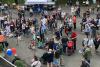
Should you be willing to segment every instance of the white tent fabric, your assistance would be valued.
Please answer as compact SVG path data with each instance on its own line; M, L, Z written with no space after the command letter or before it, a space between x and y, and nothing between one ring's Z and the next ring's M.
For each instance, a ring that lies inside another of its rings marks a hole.
M26 2L47 2L49 0L26 0Z
M25 3L25 5L29 5L40 4L55 4L55 2L53 2L50 0L26 0Z

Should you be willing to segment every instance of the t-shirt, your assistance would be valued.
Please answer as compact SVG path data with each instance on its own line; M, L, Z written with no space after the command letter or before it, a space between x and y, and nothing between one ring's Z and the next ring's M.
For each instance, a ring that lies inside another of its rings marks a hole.
M77 36L76 32L74 32L71 34L71 38L75 38Z
M61 13L62 18L65 18L63 17L67 14L64 12Z
M76 17L74 15L73 19L73 23L76 23Z
M94 43L93 39L89 39L88 44L88 46L92 47L94 44Z
M85 47L88 43L89 39L88 38L84 38L83 40L83 44Z
M34 61L31 65L31 67L35 66L36 67L41 67L41 62L39 61Z

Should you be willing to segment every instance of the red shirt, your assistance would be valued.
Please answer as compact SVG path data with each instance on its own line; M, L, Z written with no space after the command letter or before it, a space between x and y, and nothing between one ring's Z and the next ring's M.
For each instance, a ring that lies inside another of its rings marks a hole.
M76 32L72 32L71 37L72 38L76 38L77 35Z
M73 16L73 23L76 23L76 18L77 17Z

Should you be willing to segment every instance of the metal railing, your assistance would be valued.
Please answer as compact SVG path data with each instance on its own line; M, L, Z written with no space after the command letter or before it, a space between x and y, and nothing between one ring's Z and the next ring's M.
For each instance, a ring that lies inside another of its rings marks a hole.
M9 64L14 67L18 67L17 66L13 64L9 61L1 56L0 57L0 58L7 62Z

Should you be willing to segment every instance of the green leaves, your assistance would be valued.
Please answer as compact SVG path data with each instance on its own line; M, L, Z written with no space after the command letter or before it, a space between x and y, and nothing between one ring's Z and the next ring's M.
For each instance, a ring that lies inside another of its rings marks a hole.
M15 65L18 67L25 67L25 66L24 62L20 60L16 60Z
M15 0L0 0L1 2L9 4L15 3ZM19 5L20 4L24 4L25 0L18 0Z

